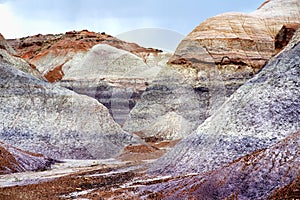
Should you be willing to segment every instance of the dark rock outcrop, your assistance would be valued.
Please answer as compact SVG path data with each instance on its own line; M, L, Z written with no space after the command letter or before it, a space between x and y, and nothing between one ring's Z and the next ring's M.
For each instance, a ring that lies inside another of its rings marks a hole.
M275 48L277 52L279 52L285 48L290 41L294 35L294 34L300 26L300 24L287 24L283 26L277 34L275 38Z

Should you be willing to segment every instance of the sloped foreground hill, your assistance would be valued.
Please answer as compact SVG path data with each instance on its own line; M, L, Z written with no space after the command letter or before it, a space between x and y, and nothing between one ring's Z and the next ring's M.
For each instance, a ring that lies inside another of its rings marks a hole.
M37 79L16 69L11 65L0 63L1 74L0 75L1 96L0 97L2 122L0 126L0 139L7 143L23 149L43 154L55 158L106 158L118 154L123 148L127 144L135 143L139 141L137 138L123 131L120 126L114 122L106 108L95 100L86 96L82 96L63 88L55 86Z
M12 62L7 62L6 60L13 60L16 58L3 49L5 56L5 60L0 60L0 91L1 89L0 102L1 106L0 113L1 117L0 132L0 140L6 143L22 149L37 153L41 153L52 158L109 158L118 154L127 145L141 142L137 137L129 134L122 130L120 126L114 122L107 109L101 104L94 99L86 96L80 95L67 89L53 85L45 81L39 79L27 73L31 68L24 60L20 59L23 71L17 70L18 63Z
M300 197L299 186L300 167L300 131L288 135L288 137L272 145L268 148L259 150L242 157L223 167L216 170L201 174L189 175L183 178L175 178L168 182L142 187L140 189L140 194L150 193L155 194L162 199L268 199L296 199Z
M288 136L289 133L294 132L299 129L300 125L300 64L300 31L298 30L292 42L288 45L284 51L270 61L255 77L251 79L238 89L222 106L215 114L210 117L202 124L198 128L193 134L183 140L164 156L156 162L152 169L155 173L177 174L195 172L203 172L216 169L225 165L240 157L257 150L266 148L270 145Z

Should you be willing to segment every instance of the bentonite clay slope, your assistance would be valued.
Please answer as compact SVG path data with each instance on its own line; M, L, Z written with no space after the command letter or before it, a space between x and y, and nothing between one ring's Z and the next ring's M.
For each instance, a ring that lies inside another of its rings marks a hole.
M227 166L208 173L196 175L190 175L184 178L175 179L165 183L161 183L143 187L140 187L141 193L160 193L160 197L163 199L246 199L266 199L270 196L275 196L275 192L282 191L287 186L297 189L297 186L289 186L297 181L300 174L300 131L291 135L266 149L259 150L236 160ZM283 193L277 196L281 196L287 199L298 198L299 192L291 190L289 193ZM276 198L280 199L284 198Z
M13 40L8 40L12 47L16 50L18 55L36 66L39 71L51 82L57 81L61 80L64 75L62 69L63 65L79 53L87 52L90 48L97 44L106 44L132 53L142 58L147 57L151 53L157 53L162 51L156 49L139 47L139 45L125 42L104 33L97 33L86 30L83 30L78 32L74 31L66 32L66 34L48 35L41 35L41 34Z
M211 99L207 91L210 86L206 85L207 86L192 87L179 69L169 66L165 66L160 72L157 77L149 87L145 91L136 105L130 113L130 117L125 123L123 127L126 131L137 133L146 138L149 137L153 137L159 140L170 140L182 138L190 134L192 130L196 128L209 114L203 107L212 106Z
M44 170L49 168L55 161L40 154L35 154L28 152L23 151L6 144L0 142L0 154L1 152L0 161L0 174L5 174L19 172L27 171Z
M95 100L89 97L77 94L68 90L37 79L16 69L12 66L4 63L0 63L0 81L1 91L0 102L1 106L0 113L2 120L0 126L0 139L6 143L22 149L46 155L53 158L108 158L116 155L127 145L139 142L139 139L125 132L114 122L106 108Z
M139 47L137 44L125 42L104 33L97 33L86 31L74 32L76 31L58 35L39 35L10 41L22 57L37 66L38 70L51 82L63 80L61 85L81 94L87 95L97 99L99 102L104 104L109 110L116 122L122 125L127 118L129 112L134 106L147 85L149 85L161 69L169 59L171 55L156 49Z
M131 132L137 132L142 133L147 137L155 137L165 139L170 139L181 138L187 136L208 117L215 112L230 95L239 87L252 77L275 52L275 48L274 39L277 32L284 23L300 22L296 12L299 12L298 1L294 0L289 0L283 10L278 10L278 6L274 6L274 10L265 9L265 5L258 10L269 12L270 16L282 16L282 18L277 17L275 21L268 21L269 19L262 18L258 13L245 14L239 13L228 13L216 16L205 21L197 27L181 42L173 56L169 61L170 66L166 66L158 76L142 95L141 99L133 109L130 114L130 118L124 123L124 129ZM169 119L170 115L174 117L174 112L177 116L174 121L180 122L174 126L174 123L162 122L162 118ZM283 1L273 0L270 5L279 3L281 5ZM166 129L173 130L165 133ZM189 91L184 94L184 90ZM180 127L189 127L188 129Z
M12 48L7 42L4 37L0 34L0 62L4 62L9 63L13 65L22 71L30 74L36 77L41 79L42 78L40 74L35 68L33 65L31 65L24 60L20 58L15 56L16 53L15 52Z
M145 59L143 59L127 51L123 50L104 44L98 44L93 47L87 52L78 54L63 66L62 69L65 75L59 84L72 90L78 93L90 96L96 99L107 107L116 121L121 124L126 120L129 112L135 104L137 100L145 89L147 85L151 83L166 62L170 57L170 55L166 53L149 54Z
M273 59L253 78L240 87L222 106L219 110L198 127L197 131L179 143L163 157L157 161L151 170L160 173L173 173L178 174L184 172L203 172L215 169L225 165L233 160L259 149L265 148L279 140L285 138L287 134L296 131L300 126L300 68L299 64L300 60L300 32L298 30L294 39L283 52Z

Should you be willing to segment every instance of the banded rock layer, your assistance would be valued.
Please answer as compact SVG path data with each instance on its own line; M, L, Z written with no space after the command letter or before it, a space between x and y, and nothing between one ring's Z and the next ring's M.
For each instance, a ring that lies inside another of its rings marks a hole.
M39 35L9 41L22 57L35 65L45 78L51 82L60 82L60 85L68 88L78 93L90 96L96 99L107 107L116 122L122 125L128 117L128 113L135 105L141 94L152 81L160 70L165 64L171 55L156 49L139 47L139 45L125 42L104 33L95 33L85 30L78 32L67 32L66 34L52 35Z
M253 12L248 14L238 13L225 13L208 19L195 28L179 45L175 53L168 63L198 68L199 72L198 77L205 71L209 72L211 67L216 65L222 81L226 89L227 96L231 95L237 88L259 71L266 61L276 54L274 39L284 24L300 24L300 3L296 0L290 0L286 1L280 0L271 0L265 2L260 8Z
M266 61L274 55L275 49L274 38L284 24L300 23L300 3L296 0L290 0L286 1L280 0L271 0L266 2L257 10L249 14L237 13L225 13L208 19L195 28L181 43L178 47L175 53L169 62L175 64L185 64L201 68L201 65L212 62L220 66L222 70L235 66L241 68L249 67L256 72L264 65Z
M131 110L129 118L125 123L123 127L126 131L138 134L145 138L152 137L156 138L158 140L170 140L183 138L191 133L209 114L207 111L201 108L208 106L214 106L207 91L207 86L192 87L185 77L184 77L179 68L168 66L162 69L158 75L158 76L142 95L140 101L138 101L135 107Z
M79 54L73 57L73 59L66 63L62 68L65 74L59 85L66 87L78 93L87 95L96 99L107 107L112 115L115 121L122 125L128 117L128 114L135 105L141 94L157 75L169 58L169 55L164 53L155 54L155 55L149 54L145 60L129 52L104 44L98 44L85 53Z
M269 62L257 75L242 86L223 104L219 110L210 117L202 124L198 128L193 134L184 139L163 157L157 161L151 170L157 173L167 173L176 174L194 172L206 172L223 166L242 156L260 149L266 148L278 141L287 137L289 133L294 132L300 128L300 65L300 30L298 30L292 42L287 46L285 50Z
M226 13L208 19L195 28L179 45L176 51L169 61L169 65L164 68L152 85L149 86L141 98L141 100L131 112L130 117L124 125L125 130L132 132L141 132L148 136L153 136L164 139L181 138L187 136L207 118L217 111L224 101L249 79L253 77L261 68L265 63L269 59L276 53L274 40L277 33L282 26L287 23L300 23L299 13L300 9L298 0L272 0L267 2L256 11L249 14L235 13ZM158 116L169 116L171 112L183 118L178 126L185 127L187 126L191 128L184 133L181 131L174 131L166 137L161 134L161 130L166 128L180 130L171 124L159 122ZM189 87L188 94L192 97L178 91L185 90ZM154 124L162 126L160 127L155 127L155 131L151 131ZM177 103L171 99L179 99ZM174 73L178 78L174 79ZM194 117L187 117L191 114Z

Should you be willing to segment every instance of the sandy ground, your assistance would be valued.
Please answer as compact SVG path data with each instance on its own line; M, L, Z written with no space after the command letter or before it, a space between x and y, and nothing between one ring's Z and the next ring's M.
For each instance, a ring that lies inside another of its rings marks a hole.
M169 142L150 143L137 146L130 146L125 148L124 152L115 159L97 160L65 160L61 163L57 163L52 166L51 170L36 172L28 172L8 174L0 176L0 200L43 199L140 199L140 194L136 194L140 185L146 185L155 182L161 182L169 180L172 177L158 177L152 178L145 175L148 166L158 158L163 155L166 151L177 143L177 141L171 141Z

